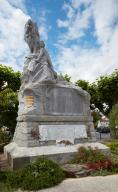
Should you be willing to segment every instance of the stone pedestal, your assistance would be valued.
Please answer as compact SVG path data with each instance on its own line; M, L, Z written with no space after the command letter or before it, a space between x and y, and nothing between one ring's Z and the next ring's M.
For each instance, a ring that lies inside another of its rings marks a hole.
M11 169L13 170L21 168L25 166L36 159L38 157L43 155L44 156L60 164L66 163L71 160L76 153L79 147L84 146L84 147L88 147L88 146L94 149L97 148L105 154L105 155L110 156L110 151L108 147L100 143L87 143L71 145L65 146L61 144L59 145L46 146L34 147L20 147L15 143L14 142L6 146L5 147L5 154L9 162Z
M88 93L80 88L70 85L65 85L57 83L51 82L46 82L42 84L29 84L25 89L20 97L19 110L17 122L17 126L15 132L14 138L14 142L20 146L34 147L39 146L45 145L56 144L61 141L68 140L73 144L87 141L95 141L95 132L93 126L93 120L91 116L89 105L90 105L90 98Z

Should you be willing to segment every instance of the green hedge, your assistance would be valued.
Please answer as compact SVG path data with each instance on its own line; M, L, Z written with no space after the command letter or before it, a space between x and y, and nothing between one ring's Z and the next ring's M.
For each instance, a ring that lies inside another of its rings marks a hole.
M10 186L15 189L22 188L20 189L27 190L37 190L50 187L55 185L61 182L64 178L64 174L62 170L59 165L43 157L40 157L34 162L30 164L24 168L16 171L12 171L4 175L4 179L2 174L2 176L1 176L5 182Z

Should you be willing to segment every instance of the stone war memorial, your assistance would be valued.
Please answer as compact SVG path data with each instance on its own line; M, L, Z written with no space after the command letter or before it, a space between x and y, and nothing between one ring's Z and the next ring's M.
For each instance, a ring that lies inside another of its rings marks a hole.
M100 148L104 150L108 150L103 145L95 142L95 133L93 124L93 120L91 116L90 105L90 97L88 93L81 88L74 85L65 81L63 77L57 74L54 69L52 64L51 59L45 47L45 43L41 40L37 25L32 20L28 20L25 26L24 39L28 45L30 52L25 58L23 71L21 79L21 86L19 92L19 105L17 121L17 125L15 131L14 137L12 142L5 147L4 151L7 158L12 169L17 169L26 165L34 160L38 157L43 155L52 160L62 163L66 162L71 159L76 152L79 146L84 145L89 145Z

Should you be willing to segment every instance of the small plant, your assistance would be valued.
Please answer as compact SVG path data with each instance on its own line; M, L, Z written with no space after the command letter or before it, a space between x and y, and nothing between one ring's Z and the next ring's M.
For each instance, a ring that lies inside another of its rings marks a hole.
M50 187L55 185L61 182L64 178L64 174L61 168L55 163L43 157L40 157L34 162L30 164L24 168L20 170L9 173L7 179L7 183L12 187L18 189L16 188L20 188L24 190L37 190Z
M81 163L79 164L87 163L85 164L90 163L96 163L98 161L106 160L107 158L105 155L96 148L97 149L93 149L90 147L84 148L86 147L81 147L79 148L77 153L72 161L74 162L72 163Z
M105 176L113 174L112 173L106 169L105 170L101 169L99 170L97 170L93 172L92 171L90 175L93 176Z
M113 165L111 161L107 159L108 160L101 160L94 163L88 163L87 165L88 169L95 170L99 170L104 169L111 170L113 166Z
M118 174L118 164L113 164L113 162L111 167L111 164L109 169L109 167L105 168L96 169L92 170L90 175L93 176L103 176L115 174Z

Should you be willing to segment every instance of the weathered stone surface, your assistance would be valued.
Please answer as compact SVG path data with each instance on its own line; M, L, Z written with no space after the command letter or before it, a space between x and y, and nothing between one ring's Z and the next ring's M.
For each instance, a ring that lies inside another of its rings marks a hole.
M21 89L20 87L21 92L25 89L26 85L30 83L34 83L39 82L37 83L44 81L54 81L57 76L56 72L54 71L50 57L46 49L45 50L45 45L43 41L40 41L40 36L38 30L37 24L30 19L29 19L25 25L25 30L24 39L25 41L28 45L30 50L30 54L28 55L27 56L24 63L24 67L22 76L21 81L22 79Z
M24 90L20 98L19 105L19 115L48 115L71 116L87 116L91 117L90 112L90 98L88 93L80 88L68 86L69 85L63 85L55 83L51 84L45 83L46 84L41 84L35 83L37 84L30 83ZM34 105L30 107L25 106L25 98L29 96L33 96L34 98Z
M95 141L95 136L93 127L92 118L90 114L90 107L89 109L90 99L88 93L84 91L80 88L77 88L73 86L67 85L63 85L52 83L54 84L43 83L45 84L31 84L31 87L29 86L26 87L21 97L20 98L17 128L15 133L14 140L19 146L23 146L24 142L26 142L25 146L31 146L31 139L32 141L32 146L40 146L40 139L34 142L31 136L32 129L37 129L39 125L43 126L44 124L47 128L56 126L52 129L52 133L53 137L56 133L59 137L57 127L61 127L62 124L63 130L59 133L65 134L65 130L68 125L67 136L61 139L60 136L59 140L67 139L72 135L74 134L73 139L74 144L74 140L80 142L79 138L89 138L88 140ZM25 98L32 93L34 100L34 105L30 107L25 106ZM81 135L81 131L82 133L81 127L83 127L83 137ZM55 140L55 138L52 138L48 140ZM78 127L76 130L73 126ZM47 140L44 144L48 143ZM21 137L21 142L20 140Z
M68 124L69 121L69 124L73 124L74 121L74 124L82 124L82 122L86 123L84 124L89 123L89 124L92 123L93 119L91 116L73 115L40 115L34 114L36 115L31 114L33 115L19 115L17 119L18 122L41 122L41 124L46 124L47 122L47 125L50 121L53 124L59 124L57 123L64 124Z
M92 148L96 148L96 147L104 153L105 155L110 156L110 152L109 148L104 145L100 143L88 143L72 145L64 146L58 145L54 145L35 147L20 147L15 143L13 142L6 146L5 145L4 152L5 154L7 159L8 159L12 169L17 169L17 162L18 164L18 168L25 166L28 163L33 161L37 159L37 157L42 156L42 155L45 156L54 161L61 164L66 163L71 160L76 153L79 147L83 146L86 147L90 146Z
M90 170L88 170L87 166L83 165L75 164L65 164L61 166L64 171L66 175L66 177L71 178L75 178L88 176L90 172Z
M86 126L84 125L71 125L67 124L69 125L39 125L40 141L45 141L56 140L56 142L59 142L63 140L68 140L74 144L75 137L76 138L87 138Z

